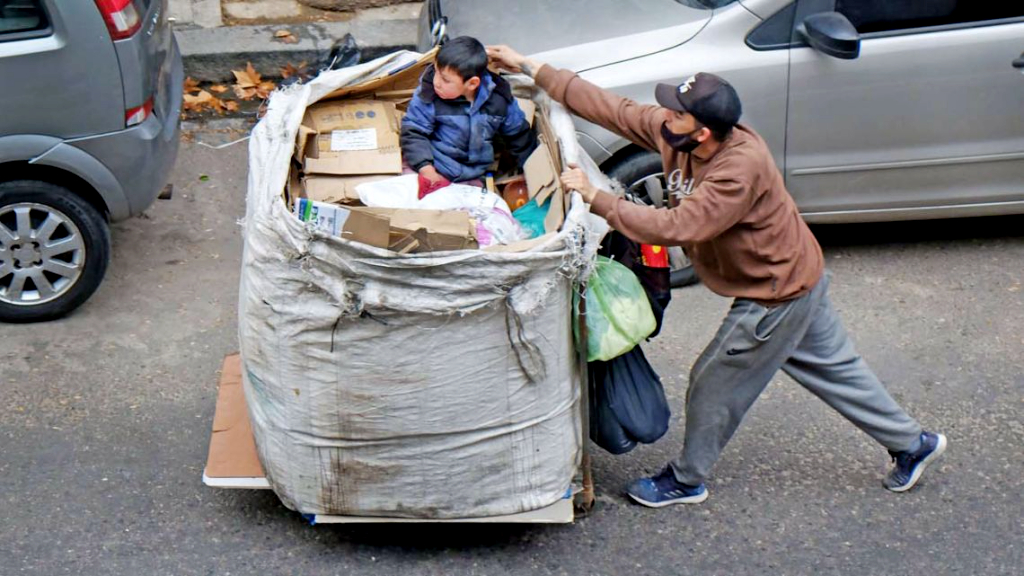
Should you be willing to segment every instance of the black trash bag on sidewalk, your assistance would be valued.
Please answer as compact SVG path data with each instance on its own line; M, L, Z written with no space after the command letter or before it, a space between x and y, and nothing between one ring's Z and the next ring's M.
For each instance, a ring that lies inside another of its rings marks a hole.
M359 64L361 57L361 52L354 38L350 33L346 33L344 37L334 42L324 62L323 70L336 70L352 66Z
M656 328L646 340L652 339L660 333L665 310L671 300L670 268L647 267L643 261L640 244L629 239L617 231L611 230L602 242L599 254L613 259L632 270L639 280L646 292L656 321Z
M609 361L588 363L588 380L590 404L590 436L595 443L612 454L622 454L633 449L637 442L652 443L660 438L667 432L671 413L660 378L646 358L639 345L628 352Z

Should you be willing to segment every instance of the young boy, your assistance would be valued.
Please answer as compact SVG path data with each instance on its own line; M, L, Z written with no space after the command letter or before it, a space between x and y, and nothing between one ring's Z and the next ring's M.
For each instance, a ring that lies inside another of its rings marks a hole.
M419 174L419 198L452 182L478 182L494 159L494 138L500 136L521 166L536 146L536 139L522 111L513 96L508 82L487 70L488 57L484 46L474 38L464 36L450 40L440 48L434 64L427 67L402 122L401 145L404 162Z

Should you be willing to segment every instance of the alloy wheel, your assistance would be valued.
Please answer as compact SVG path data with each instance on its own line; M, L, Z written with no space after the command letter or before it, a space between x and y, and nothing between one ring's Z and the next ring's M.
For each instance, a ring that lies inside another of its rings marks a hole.
M75 284L82 274L86 256L86 251L81 231L67 215L53 207L41 204L24 202L0 207L0 302L14 305L31 306L55 300L68 292Z

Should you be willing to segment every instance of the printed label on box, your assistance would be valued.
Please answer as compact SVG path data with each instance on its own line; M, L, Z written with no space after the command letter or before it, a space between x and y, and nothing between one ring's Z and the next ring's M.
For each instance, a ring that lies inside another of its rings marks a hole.
M344 151L373 150L378 148L376 129L369 129L343 130L333 130L331 133L331 143L330 147L331 151Z

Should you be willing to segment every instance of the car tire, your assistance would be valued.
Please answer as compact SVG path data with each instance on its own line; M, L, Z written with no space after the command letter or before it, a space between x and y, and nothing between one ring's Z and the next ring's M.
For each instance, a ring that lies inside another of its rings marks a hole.
M85 302L95 291L103 279L110 259L111 247L109 228L103 215L94 207L68 189L52 183L32 180L17 180L0 183L0 322L29 322L49 320L64 316Z
M623 159L607 171L607 175L622 184L626 191L638 202L659 207L666 206L667 200L664 183L664 172L660 156L651 152L638 152ZM672 267L670 274L670 285L674 288L689 286L699 282L699 278L681 249L670 248L670 263ZM656 185L652 179L658 179ZM660 186L660 199L658 192Z

